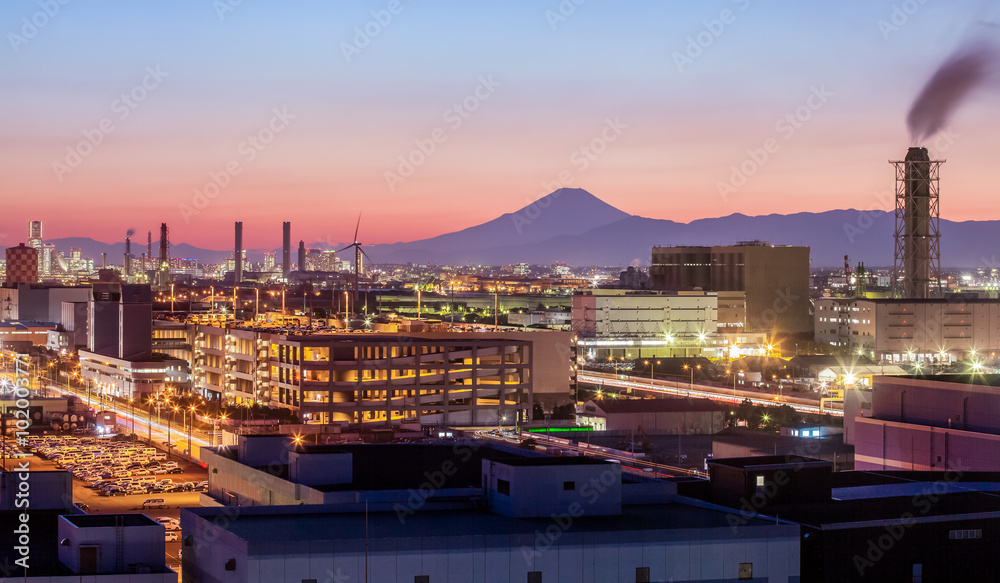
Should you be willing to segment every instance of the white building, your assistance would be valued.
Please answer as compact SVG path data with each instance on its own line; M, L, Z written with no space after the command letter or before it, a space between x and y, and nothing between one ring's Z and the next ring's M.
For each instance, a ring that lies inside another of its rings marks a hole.
M765 333L745 333L746 312L744 292L662 291L638 291L615 289L593 289L575 294L572 299L572 328L578 337L578 346L585 357L594 360L603 360L610 356L631 354L634 358L672 356L695 357L734 357L757 353L768 343Z
M947 363L959 360L975 360L977 355L990 354L1000 350L1000 299L970 298L956 295L938 299L887 299L821 298L815 301L815 340L838 346L846 346L879 360L906 362Z

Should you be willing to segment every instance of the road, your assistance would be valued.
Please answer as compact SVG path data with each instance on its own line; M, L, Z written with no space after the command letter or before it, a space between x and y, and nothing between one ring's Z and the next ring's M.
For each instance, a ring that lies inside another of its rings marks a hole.
M817 414L821 413L817 400L797 397L781 396L780 401L775 397L767 396L755 391L737 390L712 385L655 379L590 371L578 371L576 381L601 386L635 390L674 395L695 396L724 402L728 404L737 404L748 398L753 404L773 406L780 404L786 404L801 412ZM822 412L835 416L843 416L842 403L829 403Z
M134 431L140 438L147 437L151 434L154 441L162 442L169 441L175 442L174 452L186 452L188 447L187 441L188 433L181 423L169 422L165 421L169 416L158 417L154 415L152 419L152 431L150 432L150 421L148 412L141 408L104 400L103 409L113 411L117 414L119 426L131 433L134 423ZM199 430L193 430L191 434L192 438L192 449L191 454L194 459L200 459L200 447L211 445L210 436ZM85 391L64 386L50 385L49 390L73 395L86 400L88 395ZM100 410L101 404L99 400L92 400L92 408ZM178 420L183 421L183 415Z

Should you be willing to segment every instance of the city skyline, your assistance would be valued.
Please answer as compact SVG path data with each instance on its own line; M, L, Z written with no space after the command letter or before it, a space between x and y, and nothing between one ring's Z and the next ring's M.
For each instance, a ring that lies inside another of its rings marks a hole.
M629 214L684 222L739 213L751 216L848 208L890 210L878 195L894 188L890 159L901 159L909 143L905 115L926 81L962 40L997 17L977 3L882 5L852 2L822 8L737 1L706 6L636 3L624 10L598 4L566 2L525 7L375 2L333 9L310 1L283 8L226 2L120 8L105 1L83 11L57 2L50 15L36 3L7 11L0 23L9 45L0 58L11 75L9 132L3 143L7 196L0 245L17 245L27 220L44 220L47 240L77 235L118 242L131 227L141 232L167 221L172 239L215 250L231 247L231 222L244 221L247 248L273 248L279 221L294 220L297 240L348 243L359 213L364 213L359 238L366 244L417 240L485 222L564 186L584 188ZM941 217L954 220L1000 218L1000 204L986 198L992 150L987 139L1000 128L987 113L991 94L981 90L956 112L943 131L921 143L944 159ZM39 213L39 199L53 203Z

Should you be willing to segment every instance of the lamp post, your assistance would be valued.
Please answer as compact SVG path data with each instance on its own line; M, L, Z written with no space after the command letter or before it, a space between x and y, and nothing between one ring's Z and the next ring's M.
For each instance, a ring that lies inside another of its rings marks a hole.
M167 422L168 426L167 447L168 457L173 447L171 439L171 423L178 408L177 406L174 406L171 412L171 415Z
M130 416L131 418L131 434L134 435L135 433L135 420L134 401L134 397L129 397L129 400L131 412Z
M700 370L700 365L693 367L685 364L683 367L686 370L690 370L690 380L688 396L693 389L693 380L695 369Z
M188 433L187 454L190 459L192 452L192 436L195 408L192 404L189 408L191 414L191 418L188 427Z

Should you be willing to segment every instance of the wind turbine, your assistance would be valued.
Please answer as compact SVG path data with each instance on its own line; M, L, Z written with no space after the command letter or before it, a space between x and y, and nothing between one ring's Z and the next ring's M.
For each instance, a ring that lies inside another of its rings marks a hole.
M360 225L361 213L359 213L359 217L357 223L353 243L339 250L338 253L354 247L355 259L355 265L353 299L356 308L358 300L359 277L362 267L362 255L372 261L363 250L362 244L358 242L358 234Z

